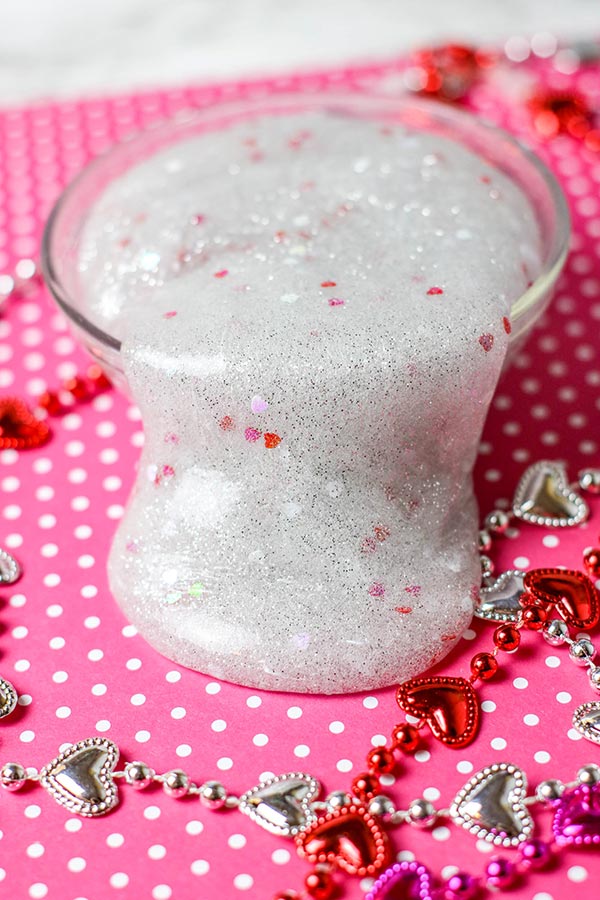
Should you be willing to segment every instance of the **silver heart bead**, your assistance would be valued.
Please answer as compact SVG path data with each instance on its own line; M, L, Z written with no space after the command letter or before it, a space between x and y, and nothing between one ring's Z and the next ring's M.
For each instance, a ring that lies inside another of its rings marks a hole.
M525 774L516 766L506 763L498 763L485 768L472 777L457 795L450 809L450 815L454 822L472 833L478 838L500 846L513 847L526 840L533 830L533 822L524 804L527 784Z
M0 719L4 718L12 713L16 707L18 700L18 696L16 690L10 682L0 677Z
M319 782L311 776L303 773L287 773L263 781L240 797L238 809L249 817L259 825L273 834L292 837L309 827L319 817L311 808L311 804L318 796L321 788Z
M11 554L0 548L0 584L13 584L21 577L22 571L20 564L17 561Z
M573 715L572 723L574 728L581 734L590 741L600 745L600 701L592 701L583 704L576 709Z
M489 621L506 622L516 622L522 609L518 599L524 591L523 582L525 571L514 569L501 573L498 577L489 579L485 587L480 589L478 598L474 613L478 617Z
M116 745L106 738L94 737L77 742L67 749L40 771L40 783L54 798L60 804L64 806L70 811L81 816L92 817L103 815L118 804L117 786L111 776L119 757L119 751Z
M589 511L587 504L569 485L565 468L560 462L541 461L529 467L522 476L516 489L513 504L513 514L518 518L531 524L549 527L569 527L579 524L587 518Z

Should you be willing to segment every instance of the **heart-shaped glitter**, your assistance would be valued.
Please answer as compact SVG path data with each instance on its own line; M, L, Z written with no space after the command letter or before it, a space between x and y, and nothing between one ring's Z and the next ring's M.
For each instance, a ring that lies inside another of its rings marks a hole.
M477 837L497 845L508 847L515 846L526 840L533 830L533 822L523 802L526 795L527 782L524 773L514 765L506 763L500 763L484 768L473 776L457 795L450 809L450 815L454 822L460 825Z
M264 435L264 441L266 449L272 449L278 446L281 442L281 437L275 433L270 433L266 432Z
M474 613L479 618L491 621L508 622L513 622L517 620L522 610L519 599L524 590L523 581L525 572L514 569L503 572L480 589Z
M537 525L556 527L570 527L580 523L586 519L589 511L586 502L569 486L564 465L554 462L542 461L533 465L526 470L518 484L513 501L513 514L524 521Z
M260 396L254 396L251 401L251 409L253 413L258 414L265 412L268 409L269 403Z
M365 896L365 900L418 900L432 900L433 892L430 874L426 867L416 861L405 860L394 864L382 873Z
M15 449L19 450L36 448L48 440L51 432L47 425L36 418L28 407L18 398L9 397L0 399L0 449Z
M94 817L108 813L118 802L117 789L112 774L119 757L119 751L115 744L106 738L94 737L77 742L59 755L40 772L40 783L54 798L60 804L64 806L70 811L81 816Z
M557 611L571 627L588 631L595 627L600 620L600 598L597 590L588 576L579 571L555 568L529 570L524 578L524 589L541 605L555 605Z
M555 840L559 845L581 845L600 844L600 785L591 785L583 784L563 794L555 805L555 812L552 827Z
M267 779L240 797L239 810L249 816L259 825L272 833L283 836L294 836L318 819L309 804L319 795L320 783L311 776L303 773L289 773Z
M434 676L411 679L401 684L397 689L396 700L403 711L420 719L424 717L434 736L448 746L459 748L468 745L475 737L479 722L479 705L473 686L463 677Z
M328 863L337 866L348 874L363 877L375 874L382 869L388 860L389 848L386 836L376 820L364 806L351 804L323 815L296 838L298 853L312 863Z
M573 715L572 723L574 728L588 740L600 745L600 701L592 701L583 704L576 709Z
M18 695L12 684L8 681L0 677L0 719L4 718L12 713L16 707L18 700Z

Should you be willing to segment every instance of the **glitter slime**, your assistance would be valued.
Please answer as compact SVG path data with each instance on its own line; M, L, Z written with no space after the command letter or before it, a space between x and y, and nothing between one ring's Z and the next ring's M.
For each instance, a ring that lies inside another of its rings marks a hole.
M158 151L111 182L96 200L86 223L77 262L86 316L121 340L121 360L129 390L141 410L146 438L133 495L117 532L109 560L110 587L125 613L152 645L173 660L218 677L259 688L328 693L372 689L416 675L444 657L468 624L480 578L477 511L471 476L480 434L509 344L511 307L542 269L540 232L532 206L513 180L459 142L392 119L351 117L344 110L291 110L229 121Z

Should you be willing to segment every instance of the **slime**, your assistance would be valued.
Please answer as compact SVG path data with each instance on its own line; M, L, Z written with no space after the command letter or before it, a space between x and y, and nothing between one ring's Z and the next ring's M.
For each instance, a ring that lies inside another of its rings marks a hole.
M329 693L377 688L418 674L446 655L468 625L480 579L477 512L471 474L486 413L509 345L511 306L540 271L540 239L534 213L516 184L458 142L401 125L328 112L289 112L231 124L163 149L119 177L96 201L86 226L79 263L87 316L123 341L121 355L129 390L142 413L145 441L134 491L113 543L109 563L110 589L128 617L151 644L174 661L218 677L259 688Z

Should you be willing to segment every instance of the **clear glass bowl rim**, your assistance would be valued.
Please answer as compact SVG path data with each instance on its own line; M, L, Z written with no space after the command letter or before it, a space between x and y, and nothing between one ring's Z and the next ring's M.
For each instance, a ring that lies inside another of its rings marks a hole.
M422 99L409 94L394 96L373 92L326 92L320 93L278 93L248 100L224 100L207 108L186 110L166 120L162 119L134 132L85 165L81 172L62 190L49 215L42 235L41 262L44 279L58 305L74 324L112 352L120 352L121 341L88 319L77 307L77 300L70 295L58 271L53 250L54 235L65 209L81 187L119 154L129 153L138 146L143 150L150 137L171 137L197 123L210 122L211 118L229 113L273 109L273 104L293 109L306 107L323 109L352 106L369 108L377 103L387 105L390 111L413 111L448 126L457 125L457 141L460 142L461 128L481 131L502 140L531 165L543 182L552 203L555 225L549 245L544 247L543 269L527 289L513 304L510 315L513 325L530 310L552 285L561 269L568 251L571 226L570 214L565 196L554 174L536 154L518 139L501 128L470 112L430 99ZM166 140L164 146L174 143Z

